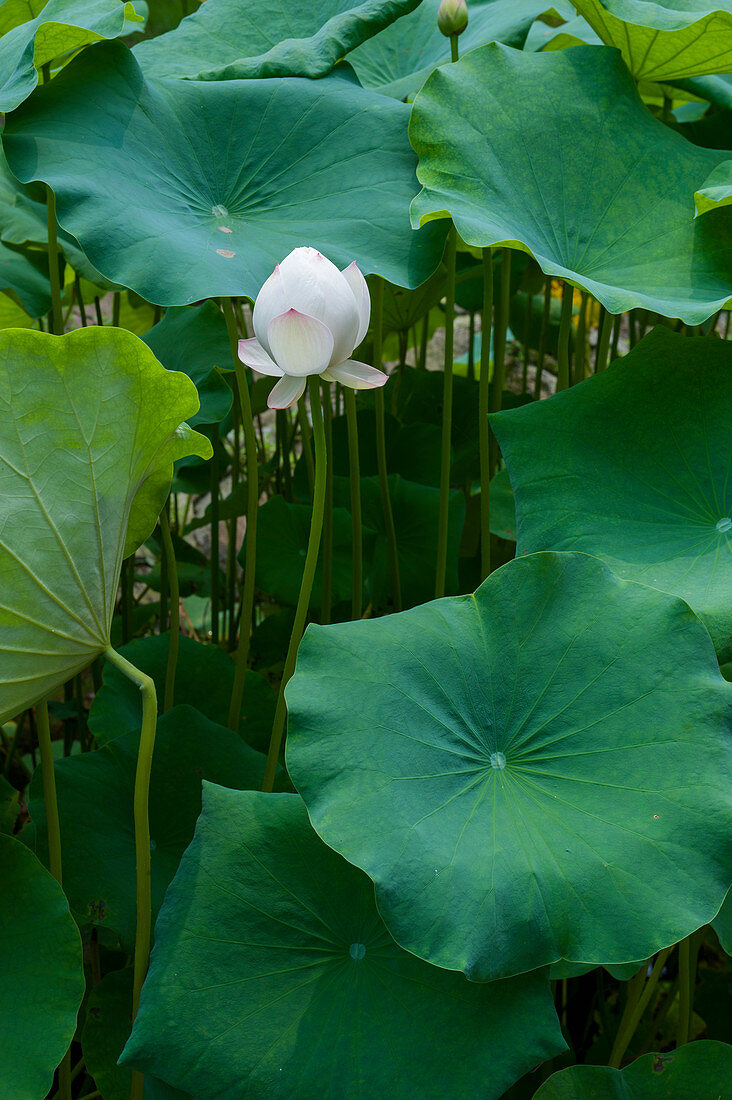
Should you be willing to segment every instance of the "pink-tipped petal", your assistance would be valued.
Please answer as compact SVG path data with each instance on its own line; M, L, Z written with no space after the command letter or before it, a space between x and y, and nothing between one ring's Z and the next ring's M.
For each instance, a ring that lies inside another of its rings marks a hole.
M361 343L367 333L370 319L370 297L367 282L354 260L342 273L354 295L359 312L359 327L355 347Z
M333 337L329 329L322 321L293 309L288 311L272 319L268 327L268 339L273 357L286 375L301 377L322 373L327 367L333 353Z
M247 366L261 374L281 378L284 372L272 359L256 338L239 340L238 347L239 359Z
M287 300L284 282L279 263L273 272L264 283L255 301L252 318L255 335L267 352L271 354L271 349L268 342L267 332L270 321L287 310L292 303Z
M327 381L339 382L343 385L357 390L375 388L382 386L388 381L388 375L377 369L367 364L349 359L327 369L322 375Z
M304 392L307 379L286 375L275 384L268 397L268 407L274 409L284 409L297 402Z

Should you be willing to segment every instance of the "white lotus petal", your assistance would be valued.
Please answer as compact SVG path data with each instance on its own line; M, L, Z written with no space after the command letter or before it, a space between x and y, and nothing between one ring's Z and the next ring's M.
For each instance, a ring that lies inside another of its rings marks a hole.
M306 378L286 375L275 384L268 397L268 406L273 409L284 409L297 402L304 392L306 384Z
M333 263L314 248L300 247L290 253L279 266L280 274L286 303L279 312L291 308L322 321L332 333L334 342L331 363L335 364L349 357L356 345L360 324L360 313L353 291L344 276Z
M333 337L330 331L322 321L291 308L271 321L268 327L268 340L275 360L285 374L300 377L321 373L328 365L331 359L333 348Z
M370 312L371 306L369 290L365 278L354 260L349 266L341 272L348 283L354 295L359 310L360 322L355 347L361 343L367 333L370 319Z
M253 312L253 324L255 335L267 352L271 354L271 349L268 342L267 332L270 321L275 317L285 312L293 303L287 302L284 283L281 274L279 263L273 272L264 283L256 299Z
M281 377L284 372L272 359L256 338L238 341L238 352L239 358L245 365L261 374L270 376Z
M357 390L375 388L382 386L388 381L388 375L370 365L349 359L329 368L320 376L331 382L339 382L343 385Z

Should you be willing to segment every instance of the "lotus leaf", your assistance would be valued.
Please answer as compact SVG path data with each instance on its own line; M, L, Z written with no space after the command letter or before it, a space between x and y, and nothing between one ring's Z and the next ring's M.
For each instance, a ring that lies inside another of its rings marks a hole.
M619 575L681 596L700 615L721 651L732 637L732 456L728 445L732 408L732 346L714 338L689 339L658 326L627 355L602 373L550 399L492 416L491 421L502 449L516 497L518 555L549 549L582 551L599 556Z
M202 816L157 920L155 946L137 1020L121 1061L156 1074L203 1100L241 1100L265 1095L273 1100L338 1095L358 1100L376 1097L471 1100L476 1096L496 1100L519 1075L564 1046L542 971L494 985L469 984L461 975L426 965L398 947L388 934L376 908L372 882L322 843L311 828L299 797L231 791L206 783Z
M416 7L420 0L321 0L316 4L304 4L299 0L277 0L268 4L265 19L259 0L208 0L195 13L184 20L174 31L137 45L134 51L143 71L157 77L183 77L214 80L296 76L317 77L325 75L352 49Z
M576 8L606 44L620 49L625 63L636 80L660 81L698 76L713 73L727 73L732 67L732 3L728 0L657 0L649 4L646 0L573 0Z
M69 913L68 903L59 885L26 847L13 837L0 833L0 931L6 951L3 963L3 980L0 984L0 1010L3 1022L3 1040L0 1046L0 1093L6 1097L21 1097L25 1100L43 1100L52 1086L54 1071L74 1037L77 1015L85 989L80 936Z
M561 276L591 292L612 313L638 306L697 325L726 304L732 284L732 211L724 207L695 220L693 194L730 153L695 147L652 116L643 104L618 53L599 47L579 47L558 52L523 53L491 44L434 73L415 100L409 137L420 157L418 176L424 188L411 205L413 225L450 215L464 241L475 246L506 244L531 253L547 274Z
M3 37L3 49L0 64L0 112L13 111L32 93L38 83L38 72L43 65L93 42L130 32L129 22L143 22L130 2L122 4L119 0L51 0L43 6L31 0L30 4L5 0L0 9L0 33ZM18 17L24 21L29 13L34 17L18 24Z
M3 682L0 688L0 721L6 720L64 683L107 648L122 561L151 533L170 485L173 460L189 453L207 454L208 442L181 423L199 404L193 383L183 375L166 371L140 341L123 330L87 328L58 337L30 330L0 331L0 491L3 501L3 523L0 538L0 630L2 634Z
M727 160L715 168L699 190L694 194L697 216L707 211L723 206L732 204L732 160Z
M364 90L338 73L319 80L285 79L209 82L144 79L132 53L114 41L88 49L8 120L3 141L9 165L22 182L40 178L54 187L59 221L79 242L92 263L108 278L133 289L148 301L177 306L218 295L255 296L277 262L306 239L342 268L355 259L365 272L377 272L399 285L417 286L439 266L445 227L428 227L427 234L411 232L406 208L415 191L415 159L406 135L410 108Z
M617 577L601 561L584 554L541 553L511 561L488 578L474 595L443 599L391 617L307 629L287 692L289 727L286 755L290 774L322 839L375 880L379 910L396 941L422 958L484 980L522 973L555 961L616 964L647 958L714 917L729 886L732 863L732 746L727 735L732 714L732 686L721 677L709 636L683 600Z

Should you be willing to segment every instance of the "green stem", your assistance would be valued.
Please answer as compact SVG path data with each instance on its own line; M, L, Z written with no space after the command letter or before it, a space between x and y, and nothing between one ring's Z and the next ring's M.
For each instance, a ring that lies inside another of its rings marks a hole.
M147 971L149 956L151 924L151 888L149 815L148 808L150 777L153 758L157 718L157 699L154 680L139 670L110 646L105 650L105 656L125 676L140 688L142 703L142 719L133 797L136 859L137 917L134 964L133 993L133 1020L137 1013L142 985Z
M326 382L322 382L322 408L324 416L324 426L328 459L326 466L325 506L322 539L322 577L321 600L321 624L331 623L333 549L333 503L332 442L332 410L330 384Z
M180 600L179 585L175 553L171 536L166 503L160 515L160 522L165 562L166 560L170 589L170 627L169 648L166 672L163 714L173 706L180 633Z
M452 420L453 388L453 364L456 246L456 231L453 225L448 233L445 255L447 271L447 282L445 302L445 329L442 420L440 488L436 565L435 598L440 598L445 595L449 512Z
M286 712L285 689L294 671L298 648L304 632L320 547L325 507L327 459L326 438L320 401L319 380L317 376L309 376L308 383L315 452L315 478L313 504L308 545L296 611L277 701L263 784L263 791L272 791L286 722Z
M613 324L613 320L612 316L605 308L601 306L601 318L599 326L595 365L595 373L605 370L607 366L608 353Z
M676 1044L677 1048L689 1042L692 1024L694 993L698 954L701 940L698 934L693 933L679 943L678 961L679 971L679 1009Z
M53 876L61 886L62 882L62 870L60 826L56 791L54 762L47 703L44 701L36 704L35 708L42 774L44 801L46 813L49 856L49 868Z
M558 342L558 365L557 392L569 388L570 382L569 357L569 348L571 336L571 330L573 295L574 288L570 283L565 281L563 289L562 304Z
M451 55L451 60L454 64L459 58L458 43L458 36L454 34L450 35Z
M588 302L588 294L584 290L582 293L578 324L575 342L575 355L573 375L573 383L575 384L583 380L585 376L586 344L586 325Z
M49 276L52 304L51 314L52 322L52 330L54 334L61 335L64 330L62 311L60 276L59 267L59 252L57 238L57 227L55 194L50 187L46 186Z
M547 275L544 290L543 308L537 360L537 365L533 395L535 400L539 400L541 396L541 387L546 348L547 338L551 313L551 278Z
M502 404L502 394L505 386L506 368L506 338L510 297L511 257L511 250L503 247L501 251L500 300L498 314L496 320L494 339L494 367L490 406L492 412L500 411ZM491 476L495 470L498 462L498 448L497 441L493 435L491 439Z
M385 405L383 387L378 387L375 391L376 442L378 475L388 548L388 554L394 610L400 611L402 604L398 553L395 528L388 481L385 436ZM382 353L383 339L383 280L377 276L374 280L372 299L373 339L373 364L379 371L383 369Z
M112 325L115 327L119 327L120 323L121 307L121 292L117 291L113 292L112 317Z
M610 1067L619 1069L624 1055L656 987L664 965L673 947L669 947L658 954L647 982L645 978L647 967L645 963L628 984L628 997L608 1063Z
M475 330L475 311L471 310L469 316L469 341L468 354L467 375L470 380L475 380L475 357L474 352Z
M355 391L349 387L345 387L344 391L348 436L350 483L350 500L351 504L353 553L352 562L352 619L360 619L362 612L363 573L362 550L362 516L357 413Z
M229 728L236 732L239 728L241 708L248 657L254 604L256 551L256 535L259 492L258 483L257 446L250 397L245 369L238 355L238 331L236 319L230 298L222 298L223 313L226 320L236 377L242 424L244 432L247 473L247 510L245 571L240 620L239 643L236 654L234 675L228 722Z
M219 462L219 436L218 425L212 425L212 432L213 455L210 461L210 493L211 497L210 558L211 614L211 641L216 646L219 641L220 598L219 583L220 568L219 553L219 505L220 501Z
M530 293L528 295L524 330L523 349L522 384L522 393L528 393L528 369L530 357L529 347L531 338L531 324L533 316L533 307L534 295Z
M427 348L429 339L429 315L428 313L423 317L420 341L419 360L418 365L419 369L424 370L426 369Z
M82 294L80 277L78 273L75 273L75 288L76 298L80 314L80 319L82 327L87 327L88 323L86 316L85 307Z
M483 274L484 284L481 329L481 353L479 387L479 440L481 495L481 581L489 575L491 567L490 536L490 495L489 491L491 468L490 450L491 444L491 436L488 418L490 402L490 352L492 321L493 283L492 249L483 248Z

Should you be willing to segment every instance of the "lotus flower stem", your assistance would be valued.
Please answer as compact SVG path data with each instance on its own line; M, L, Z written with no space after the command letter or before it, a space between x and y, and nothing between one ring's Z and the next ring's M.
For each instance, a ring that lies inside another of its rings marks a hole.
M679 943L678 961L679 969L679 1008L676 1049L689 1042L691 1035L694 993L700 938L697 933L693 933Z
M75 274L74 284L77 304L79 309L80 316L80 320L82 327L87 327L88 323L86 316L85 306L82 293L80 276L77 272Z
M321 607L321 624L329 624L331 618L333 551L333 483L332 460L332 409L329 383L322 383L322 403L327 454L324 522L322 537L322 584Z
M307 405L304 393L298 401L298 416L302 439L302 452L304 456L308 480L310 495L310 499L312 500L314 488L314 464L311 443L312 434L310 429L310 425L307 414Z
M583 380L585 376L586 344L586 326L588 303L588 293L583 291L581 301L577 330L575 340L575 354L573 374L573 383L575 384Z
M505 384L506 368L506 340L510 295L511 261L511 249L501 248L501 269L500 300L494 339L494 368L491 392L491 412L498 412L502 406L502 395ZM493 436L491 451L491 477L495 471L498 463L498 444Z
M262 789L266 792L272 791L285 727L286 715L285 689L294 671L298 648L304 632L320 547L325 509L327 457L325 430L320 400L319 378L311 374L307 381L312 419L315 454L315 476L313 504L308 544L298 600L278 697Z
M612 316L604 307L600 306L601 313L601 317L599 325L597 347L595 363L595 374L606 369L607 363L608 353L613 324Z
M166 562L170 589L170 606L169 647L166 674L163 713L173 707L176 672L179 648L180 628L180 596L176 558L171 536L166 503L160 514L160 527L162 538L164 558Z
M376 438L378 475L388 546L388 552L394 610L400 611L402 606L398 553L395 529L388 482L385 437L385 406L383 389L376 389L375 394ZM383 322L383 282L379 276L374 279L372 302L373 334L373 364L376 369L382 370Z
M479 390L479 443L481 486L481 580L485 579L491 571L490 523L490 486L491 465L490 458L491 436L488 418L490 399L490 352L492 325L493 287L493 257L491 248L483 248L483 302L481 328L481 348Z
M212 433L213 454L210 461L211 529L210 562L211 606L211 641L216 646L219 641L219 620L220 616L219 607L219 575L220 571L219 554L219 498L220 490L218 450L218 425L212 425Z
M445 332L442 423L439 509L435 588L435 599L445 595L449 511L451 449L453 387L453 361L455 294L456 231L453 225L449 231L446 246L447 282L445 304ZM451 36L451 42L455 41L455 36Z
M645 963L628 984L628 996L624 1012L620 1022L608 1064L612 1068L620 1068L623 1057L658 983L665 962L674 946L662 950L657 956L647 981L645 979L647 969Z
M49 277L52 303L51 315L52 323L52 332L57 335L63 334L64 329L62 312L61 291L59 267L59 253L57 239L57 227L55 195L52 189L46 185Z
M352 619L360 619L362 612L363 570L362 553L362 516L360 478L360 459L359 455L357 414L355 392L349 388L344 388L344 393L348 435L350 482L350 496L352 523L352 607L351 611Z
M124 675L139 687L142 700L142 719L133 798L136 860L136 931L134 959L132 1016L134 1020L138 1010L142 986L148 969L151 932L151 876L149 810L149 791L157 722L157 699L154 681L109 646L104 655ZM130 1100L142 1100L144 1088L144 1076L133 1070Z
M573 295L574 288L570 283L565 281L563 290L562 305L558 343L558 367L557 390L561 391L569 387L570 380L569 348L571 337L571 330Z
M231 299L224 297L222 302L235 370L242 425L244 433L247 474L247 511L245 571L240 620L239 643L237 650L228 722L229 727L233 732L238 732L248 658L255 588L256 538L258 504L259 500L257 450L256 439L246 372L238 354L239 333Z
M541 386L549 325L551 313L551 278L547 276L545 282L543 308L538 350L536 375L534 385L534 400L539 400L541 395Z

